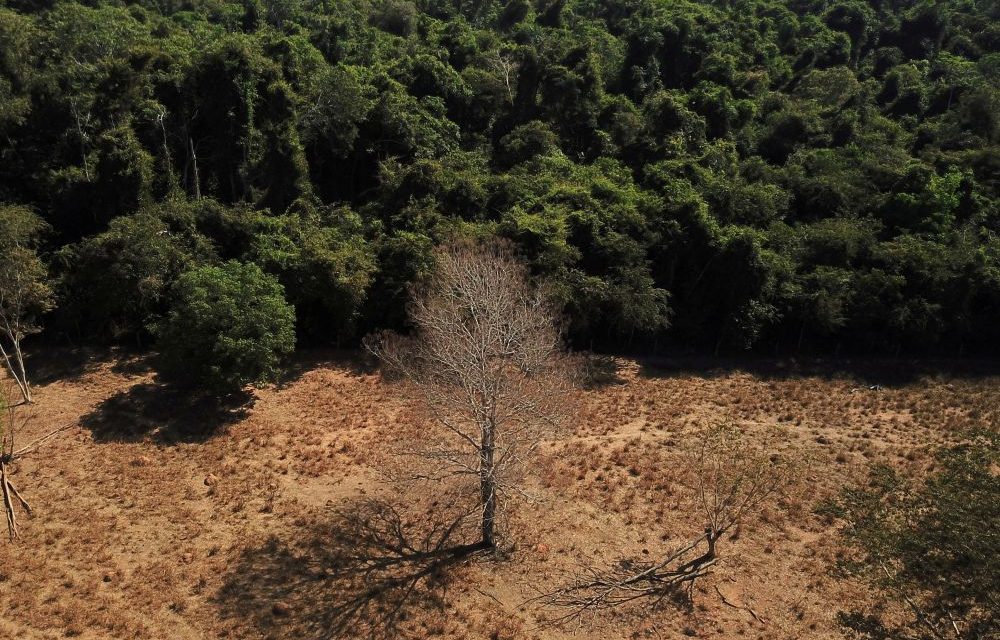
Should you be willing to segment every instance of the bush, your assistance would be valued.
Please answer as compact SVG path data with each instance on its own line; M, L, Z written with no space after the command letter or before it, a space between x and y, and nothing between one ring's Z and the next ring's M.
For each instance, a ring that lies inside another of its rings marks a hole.
M858 638L877 640L901 640L911 638L953 638L964 639L995 638L1000 630L1000 608L996 600L996 588L1000 581L1000 484L996 475L1000 459L1000 434L989 429L938 453L935 471L921 482L913 482L884 467L875 470L868 487L845 490L840 499L823 510L842 519L841 535L855 553L841 564L845 570L868 579L878 594L893 602L908 615L895 619L883 619L880 610L840 612L838 620Z
M167 309L169 290L180 274L198 264L215 261L215 253L211 242L197 231L195 205L176 199L154 206L148 207L133 215L114 218L104 232L86 238L77 244L64 247L55 257L59 279L60 310L56 322L59 328L78 336L106 341L136 340L140 344L147 340L151 326Z
M331 343L350 338L377 265L374 250L364 239L362 219L347 207L317 209L308 206L304 211L275 216L258 211L235 211L224 220L229 236L246 239L235 257L258 265L267 272L276 275L285 288L289 302L295 307L300 338L322 343Z
M403 37L411 35L416 29L419 16L419 11L413 3L402 0L387 0L372 17L373 24L384 31Z
M195 268L182 274L174 288L170 310L157 327L161 356L161 371L168 379L186 384L201 385L207 391L215 393L237 392L245 385L273 380L278 375L280 360L295 348L294 310L285 300L283 288L274 277L266 274L255 264L230 261L221 265Z

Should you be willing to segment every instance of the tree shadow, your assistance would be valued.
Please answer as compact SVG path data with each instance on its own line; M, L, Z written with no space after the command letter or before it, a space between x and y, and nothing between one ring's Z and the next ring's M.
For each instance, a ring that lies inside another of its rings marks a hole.
M43 344L42 348L32 350L25 356L32 384L42 385L60 381L75 381L99 369L107 363L111 363L110 370L118 375L135 376L147 374L153 369L150 359L144 353L121 347L67 347L47 346Z
M813 377L829 380L834 379L854 380L860 385L874 389L909 386L928 376L943 376L972 379L1000 375L1000 361L992 359L906 358L768 358L756 356L726 357L685 356L681 357L648 357L640 359L640 375L651 378L665 378L685 376L696 376L706 378L720 377L737 372L747 373L764 380L782 380Z
M285 365L277 385L279 389L290 386L300 379L306 373L321 368L333 368L341 371L345 371L354 376L370 375L378 370L377 360L362 350L352 349L318 348L312 348L305 350L297 351L289 362Z
M254 396L248 392L239 392L222 399L197 395L185 389L155 381L136 384L104 400L92 411L81 418L80 424L91 431L96 442L133 442L151 439L163 444L205 441L227 426L245 418L253 404Z
M456 544L464 517L444 523L431 521L417 522L404 518L396 508L382 501L367 500L353 503L335 513L332 521L312 526L286 541L273 536L261 547L244 549L215 599L226 617L251 623L262 633L278 631L295 638L396 638L423 634L413 629L419 613L441 611L444 607L444 595L456 569L485 549L479 544Z
M592 353L586 353L581 357L582 367L582 381L584 388L595 389L625 384L626 380L620 376L619 363L614 356Z
M36 385L49 383L63 380L70 381L78 379L90 372L96 370L103 363L107 361L108 355L105 350L82 347L73 348L45 347L40 349L29 350L26 355L26 363L32 384Z

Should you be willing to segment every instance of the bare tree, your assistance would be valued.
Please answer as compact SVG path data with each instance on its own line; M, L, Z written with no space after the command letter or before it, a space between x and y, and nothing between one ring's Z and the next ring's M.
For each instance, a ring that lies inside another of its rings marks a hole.
M17 206L0 206L0 288L0 354L18 387L24 402L31 404L32 396L24 360L22 345L24 338L39 331L36 317L52 308L53 294L46 281L47 270L33 246L45 225L36 215L26 208Z
M20 455L20 451L15 451L16 435L28 420L27 415L18 411L18 403L10 401L10 386L4 386L0 395L0 411L2 415L0 422L0 487L7 524L9 537L13 540L18 535L16 507L19 503L24 510L30 514L31 510L30 506L17 490L9 478L9 465Z
M366 339L366 346L391 370L414 384L446 438L436 440L431 436L421 454L432 462L431 478L472 477L478 485L478 506L482 549L495 548L497 519L501 501L513 493L520 493L516 483L525 462L537 447L544 433L557 427L568 411L567 396L572 384L572 368L563 350L556 309L548 289L531 286L526 266L514 257L509 247L496 241L488 243L459 242L436 251L436 270L429 280L413 290L408 314L415 330L410 338L386 333Z
M498 51L494 52L490 60L493 67L496 72L502 75L504 84L506 90L508 103L513 105L515 97L515 92L516 76L518 72L518 64L509 53Z
M752 442L732 426L719 426L707 430L703 435L693 465L697 474L697 503L705 522L703 533L663 555L658 561L652 563L623 559L610 569L585 566L569 579L569 585L535 599L552 607L567 609L567 613L552 621L558 624L592 611L621 608L631 604L654 606L669 597L686 594L690 600L696 580L708 574L718 561L718 544L723 536L757 513L764 502L773 498L790 484L799 466L798 461L771 451L766 442Z
M11 479L11 465L20 460L57 434L71 427L75 423L69 423L52 430L24 446L18 447L18 438L33 417L33 407L13 399L17 394L11 381L0 379L0 497L6 518L9 537L13 540L18 537L17 508L19 507L30 515L32 511L31 507L18 491Z

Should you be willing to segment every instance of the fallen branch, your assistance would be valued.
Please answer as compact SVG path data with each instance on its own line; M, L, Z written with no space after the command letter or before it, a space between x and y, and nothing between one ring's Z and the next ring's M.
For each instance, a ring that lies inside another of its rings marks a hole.
M61 432L73 427L77 423L68 423L53 430L11 454L10 459L15 460L20 457L35 450L38 446Z
M752 608L744 604L743 606L737 605L728 600L716 584L715 589L724 604L733 608L747 611L759 622L763 624L764 622Z
M18 426L23 426L30 417L17 416L15 410L24 403L4 405L5 424L0 426L0 493L6 518L9 538L14 541L19 535L16 509L19 505L28 515L32 515L33 511L31 506L18 490L10 479L9 466L14 462L27 455L58 434L72 427L76 423L68 423L50 431L22 448L14 449L15 435Z
M2 489L2 494L6 515L9 536L12 540L18 537L16 514L12 498L13 488L7 476L7 466L5 462L0 461L0 489Z
M28 514L31 515L32 511L30 504L22 497L14 485L8 480L7 485L13 496L17 498L17 499Z
M683 593L684 588L690 600L696 580L707 575L716 563L715 543L723 532L708 530L705 534L669 554L661 561L637 571L633 562L626 560L620 561L617 568L607 571L585 568L567 586L550 593L543 594L532 600L548 606L569 609L566 614L552 620L552 624L560 624L579 617L588 612L618 608L636 601L642 601L649 606L655 606L669 596ZM687 559L703 543L707 544L707 549L695 558Z
M697 501L706 520L704 534L680 548L666 554L659 562L637 569L641 565L631 560L619 561L618 566L606 571L587 566L568 580L568 585L553 592L540 595L532 600L549 606L567 609L567 613L551 621L555 625L578 618L590 611L620 608L637 603L653 608L669 596L686 594L688 603L693 599L695 581L709 573L718 561L717 543L728 532L756 514L763 503L788 486L797 472L797 466L789 459L774 452L768 444L749 440L736 428L722 425L705 432L693 466L697 471ZM764 621L748 607L744 607L759 623Z

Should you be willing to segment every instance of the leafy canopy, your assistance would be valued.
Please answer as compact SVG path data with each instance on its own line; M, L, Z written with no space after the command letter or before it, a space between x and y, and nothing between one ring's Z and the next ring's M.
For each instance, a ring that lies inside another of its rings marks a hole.
M275 380L281 361L295 346L294 309L285 301L283 288L274 277L264 273L257 265L229 261L217 266L198 267L181 274L172 292L170 309L156 329L162 374L169 379L200 386L207 392L216 393L237 392L246 385Z

